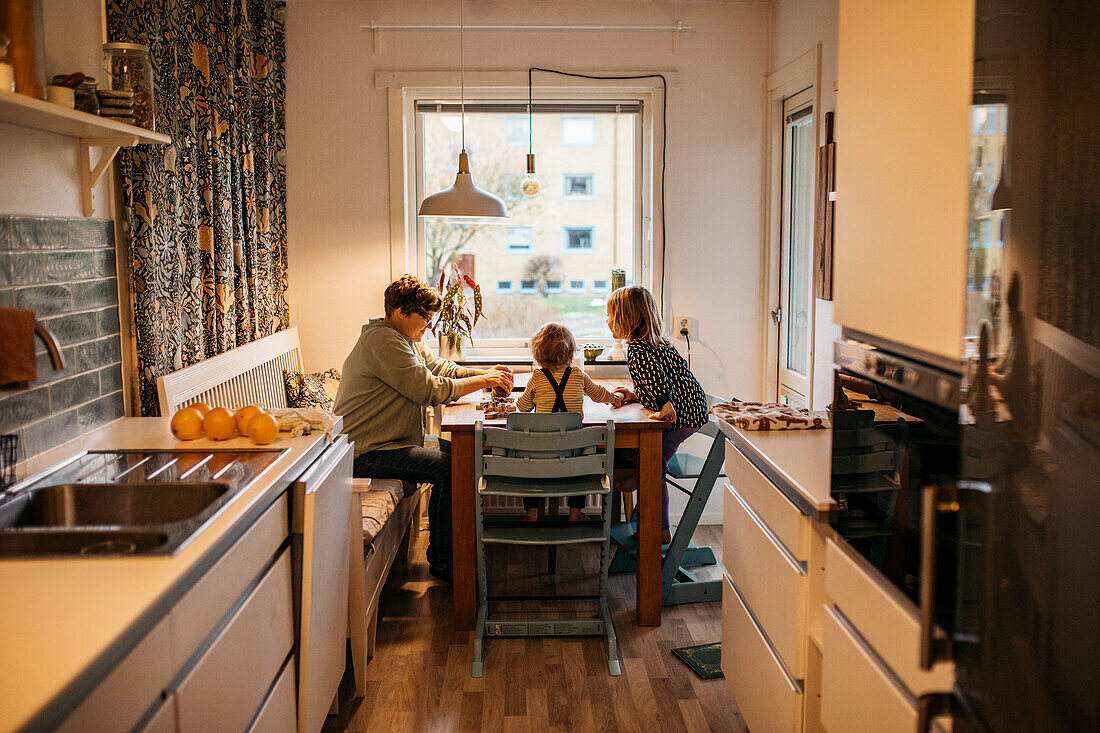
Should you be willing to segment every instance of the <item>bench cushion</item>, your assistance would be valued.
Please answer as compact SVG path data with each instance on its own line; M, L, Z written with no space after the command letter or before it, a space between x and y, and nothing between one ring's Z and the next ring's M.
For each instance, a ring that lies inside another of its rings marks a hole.
M385 489L379 490L375 489L360 494L362 513L362 521L364 548L368 549L376 536L393 513L396 508L401 497L394 491Z

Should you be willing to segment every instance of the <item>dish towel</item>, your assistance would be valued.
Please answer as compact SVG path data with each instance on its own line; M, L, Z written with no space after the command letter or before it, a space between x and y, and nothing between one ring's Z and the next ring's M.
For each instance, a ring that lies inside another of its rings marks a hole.
M36 320L34 311L10 308L0 308L0 386L23 382L35 381L37 377L34 337Z
M827 429L831 425L825 413L815 412L776 403L742 402L727 402L714 405L709 412L743 430L790 430Z

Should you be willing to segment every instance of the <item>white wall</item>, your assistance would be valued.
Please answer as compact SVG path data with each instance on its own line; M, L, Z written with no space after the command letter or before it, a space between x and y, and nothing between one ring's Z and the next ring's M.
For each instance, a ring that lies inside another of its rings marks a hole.
M753 398L759 393L760 254L761 82L767 67L768 6L727 2L629 3L540 2L516 3L467 0L466 21L470 24L669 24L680 20L696 29L682 35L679 51L673 54L671 32L467 32L467 70L522 70L535 65L579 72L678 72L679 84L669 92L667 204L666 313L696 317L699 337L693 340L692 365L707 391ZM381 312L381 293L390 280L387 103L385 90L371 86L374 71L453 70L458 64L458 32L383 32L380 53L374 55L371 35L358 27L375 17L380 23L457 23L458 2L290 2L287 23L288 221L291 319L300 329L307 369L339 366L356 340L362 321Z
M774 0L772 12L772 46L769 72L776 71L820 44L821 86L819 92L822 127L819 131L819 144L824 142L824 113L836 111L837 49L838 27L838 0ZM813 399L812 409L821 410L832 401L832 377L833 341L840 336L840 328L833 320L833 301L815 299ZM844 120L834 120L838 127Z

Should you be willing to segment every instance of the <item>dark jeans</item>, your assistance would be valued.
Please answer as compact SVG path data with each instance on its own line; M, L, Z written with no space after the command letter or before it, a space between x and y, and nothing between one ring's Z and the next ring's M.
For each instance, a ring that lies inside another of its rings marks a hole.
M699 427L684 427L664 431L662 435L662 477L667 470L670 460L684 441L699 430ZM667 481L663 481L663 490L662 528L667 530L670 526L669 507L669 491Z
M451 445L449 441L440 439L440 450L412 446L386 450L377 450L362 454L354 460L353 475L357 478L399 479L415 483L431 483L432 487L428 506L429 538L427 557L430 566L450 567L452 563L451 467Z

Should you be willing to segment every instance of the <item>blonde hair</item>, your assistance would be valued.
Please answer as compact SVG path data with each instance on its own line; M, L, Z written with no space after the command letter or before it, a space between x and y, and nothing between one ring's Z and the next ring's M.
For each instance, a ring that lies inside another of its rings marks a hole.
M607 312L617 332L628 334L628 341L640 341L655 348L669 344L662 334L662 325L659 307L654 297L644 286L627 286L616 290L611 294L607 302Z
M535 360L541 367L553 370L569 366L572 361L576 347L576 343L574 337L568 328L560 324L551 322L543 325L532 338L531 345L532 353Z

